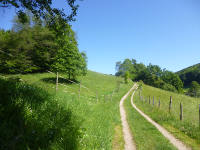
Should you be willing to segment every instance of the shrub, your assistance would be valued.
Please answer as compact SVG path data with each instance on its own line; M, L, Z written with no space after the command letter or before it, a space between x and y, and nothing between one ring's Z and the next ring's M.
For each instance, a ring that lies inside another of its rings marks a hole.
M128 71L126 71L124 77L125 82L127 85L128 81L130 75Z
M168 91L177 92L176 88L170 84L165 83L161 88Z

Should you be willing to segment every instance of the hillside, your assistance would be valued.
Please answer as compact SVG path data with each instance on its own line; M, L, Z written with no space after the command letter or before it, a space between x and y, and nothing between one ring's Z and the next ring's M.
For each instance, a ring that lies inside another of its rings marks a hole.
M195 65L194 65L186 68L175 73L179 75L181 79L184 83L184 86L189 86L192 81L196 81L200 83L200 63Z
M128 84L124 84L124 78L99 73L91 71L88 71L87 75L83 77L79 77L76 82L67 79L67 75L63 74L59 74L59 83L57 92L56 90L56 75L50 72L46 73L40 73L21 75L0 75L0 119L4 120L0 127L1 134L0 139L0 149L12 149L13 146L16 150L25 149L59 149L64 150L72 149L76 150L97 149L124 150L125 142L123 135L119 107L120 99L128 92L134 83L130 80ZM151 87L143 84L142 95L145 100L150 96L152 104L152 98L154 95L154 106L143 102L138 98L139 89L134 97L134 101L138 107L171 132L176 134L174 135L183 141L194 149L199 150L200 139L200 134L198 124L198 106L200 99L197 99ZM130 107L130 95L125 102L125 107L127 114L127 119L137 148L142 150L150 147L153 149L176 149L156 128L144 120L145 119ZM179 103L182 102L184 110L184 117L183 122L179 121ZM170 95L173 99L171 114L168 114L168 105ZM161 104L158 110L158 99L160 99Z
M0 149L12 149L13 146L16 149L80 149L112 149L114 142L116 149L123 149L123 141L121 129L121 124L119 112L119 102L121 98L130 88L133 84L130 80L129 84L124 84L122 78L89 71L87 75L78 79L79 82L74 83L65 78L66 74L61 74L59 81L58 91L55 93L55 87L56 75L52 73L43 73L20 75L1 75L0 78L0 119L5 121L0 126L1 135L0 139ZM114 137L118 137L116 142L114 141ZM14 78L20 78L20 81L18 81Z
M128 92L134 83L130 80L128 84L124 84L124 78L88 71L87 75L83 77L79 77L76 82L67 79L65 74L60 74L58 90L56 92L56 75L53 73L40 73L21 75L0 75L0 119L4 120L0 127L1 132L0 141L0 149L12 149L13 146L16 150L25 149L59 149L64 150L72 149L76 150L97 149L123 150L125 145L123 135L119 107L120 99ZM175 136L183 141L194 149L198 150L199 144L198 109L198 104L200 99L196 99L144 85L142 89L142 95L145 99L150 96L155 98L154 105L150 105L139 100L137 91L134 100L138 107L171 132L176 133ZM144 120L144 118L132 109L130 105L130 95L125 103L125 108L127 112L127 117L134 140L138 149L146 149L150 147L153 149L176 149L156 128ZM182 102L184 109L184 119L180 123L178 114L179 102ZM168 108L168 100L171 95L173 100L171 115L167 114ZM156 108L158 104L158 98L160 98L161 105L159 109Z

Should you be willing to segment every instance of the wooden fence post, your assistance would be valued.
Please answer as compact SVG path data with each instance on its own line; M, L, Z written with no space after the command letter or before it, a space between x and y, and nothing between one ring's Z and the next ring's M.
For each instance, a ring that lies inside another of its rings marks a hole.
M172 104L172 96L170 96L169 108L169 112L171 112Z
M181 122L183 118L183 110L182 103L180 103L180 118Z
M149 105L150 103L150 95L149 97Z
M154 104L154 95L153 97L153 106Z
M113 95L114 93L114 89L111 96L111 102L112 100Z
M81 88L81 83L80 81L79 88L79 96L78 94L80 100Z
M200 103L199 105L199 129L200 127Z
M117 84L117 88L116 92L118 93L120 89L120 84L122 83L118 82Z
M96 99L98 103L98 91L96 91Z
M141 101L141 90L139 90L139 95Z
M57 71L56 80L56 93L58 89L58 73Z

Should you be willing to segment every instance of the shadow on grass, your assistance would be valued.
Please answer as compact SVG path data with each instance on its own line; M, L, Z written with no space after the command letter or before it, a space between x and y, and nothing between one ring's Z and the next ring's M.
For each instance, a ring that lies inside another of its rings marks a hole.
M46 150L51 149L62 149L71 150L77 149L78 141L81 135L79 129L80 123L78 122L76 117L72 114L71 110L65 108L61 106L55 101L53 96L49 95L44 89L39 88L35 86L29 85L21 82L2 79L0 77L0 121L1 119L0 128L0 149L4 150L5 149L14 150L35 149L33 150L42 149Z
M70 79L72 80L68 80L64 78L59 78L59 83L66 84L70 84L79 83L79 81L75 80ZM55 84L56 82L56 77L50 77L48 78L44 78L40 80L47 83L51 83Z

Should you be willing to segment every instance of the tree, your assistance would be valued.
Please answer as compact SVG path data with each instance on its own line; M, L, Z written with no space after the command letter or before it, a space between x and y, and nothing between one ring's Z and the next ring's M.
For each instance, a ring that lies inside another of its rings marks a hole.
M32 42L30 34L27 32L16 33L11 31L6 31L1 39L0 42L0 66L0 72L9 73L21 73L30 72L33 70L38 69L31 64L33 64L31 59L29 55L28 54L28 50L31 50L33 46L31 40Z
M124 63L118 62L116 64L116 71L117 71L116 75L119 76L124 76L126 71L129 71L131 75L131 76L134 75L135 70L131 60L130 59L126 59L122 62ZM130 77L132 78L134 77Z
M164 71L162 76L161 79L167 83L172 85L178 90L176 91L182 92L183 87L183 83L178 75L172 72L168 71Z
M198 97L200 96L200 86L198 82L194 81L192 81L189 91L188 90L189 95L193 96Z
M116 76L120 76L121 74L120 70L121 62L122 61L118 61L117 63L116 61L115 71L116 69Z
M82 75L86 75L87 71L87 58L86 53L82 52L82 53L79 52L75 32L71 28L70 24L65 24L66 28L62 29L62 25L58 22L56 28L62 30L63 34L59 34L59 33L46 27L40 20L35 20L35 18L28 14L29 18L29 22L25 24L19 22L18 17L15 18L13 30L9 31L0 30L0 72L7 73L22 73L43 72L48 70L52 70L56 72L64 72L68 74L69 79L76 79L77 76Z
M141 80L140 75L143 73L141 72L147 71L146 66L142 63L137 63L139 64L135 63L134 66L134 71L131 73L133 73L132 78L133 76L133 80L137 80L137 81Z
M68 78L76 80L76 77L79 75L85 75L87 71L87 62L86 64L87 58L85 53L80 53L78 49L77 42L75 36L75 34L71 28L72 27L68 25L67 27L68 27L65 31L65 35L64 33L62 38L61 35L57 40L57 42L59 46L59 48L53 61L53 63L51 66L51 70L53 70L55 72L63 72L68 74Z
M81 52L81 57L82 55L81 61L81 65L82 75L86 75L87 73L87 64L88 60L87 56L85 52Z
M30 28L30 21L31 23L30 19L31 19L29 15L27 15L26 23L25 21L24 23L20 22L20 20L18 16L16 16L14 17L13 22L12 31L17 32L21 31L22 30Z
M79 6L75 3L77 1L75 0L66 0L68 10L72 10L71 11L68 15L66 13L65 15L64 9L53 8L52 5L52 0L1 0L0 3L0 7L6 8L15 7L16 11L17 9L17 14L20 22L24 24L25 23L29 21L26 12L27 10L31 12L37 20L41 20L45 21L46 27L47 27L51 30L55 31L56 33L56 37L62 36L64 34L69 22L71 21L75 21L75 16L77 15L77 11ZM59 23L59 27L58 29L58 25Z
M44 26L39 25L37 22L34 22L34 18L29 17L29 22L23 24L19 22L18 17L15 17L13 25L13 29L10 31L2 31L0 35L0 47L1 51L0 56L1 59L0 64L1 64L0 68L0 72L9 73L25 73L38 72L45 71L50 69L50 64L51 64L57 50L57 46L55 33ZM32 21L32 27L31 25L30 21L31 23ZM29 14L26 16L30 16Z
M160 67L157 65L153 65L150 63L147 67L147 68L150 73L155 75L159 77L162 75L162 71Z
M68 15L65 14L63 9L53 8L52 5L52 0L40 0L42 1L34 0L1 0L0 3L0 7L7 8L11 7L15 7L16 10L21 22L23 23L27 21L26 14L26 12L25 14L26 9L30 11L38 18L43 17L41 18L46 19L46 15L48 14L50 15L52 20L51 20L53 23L53 20L57 15L60 19L60 21L64 21L64 22L68 21L72 21L76 19L73 18L76 16L77 12L79 6L75 4L76 0L66 0L68 7L71 11L72 12Z
M150 64L147 66L146 66L142 63L136 63L138 62L134 59L130 60L131 59L126 59L122 62L117 62L116 64L116 68L117 72L116 75L118 76L122 76L124 77L126 72L128 71L130 75L129 75L132 80L134 81L138 81L142 80L144 83L155 87L160 88L171 91L176 92L182 92L183 84L179 76L172 72L168 71L164 69L162 70L158 65L154 65Z
M124 79L126 84L128 83L129 75L130 77L129 71L126 71L124 75Z
M192 66L183 71L182 71L179 73L177 73L180 77L183 82L184 82L184 86L188 87L189 86L190 86L192 81L196 81L200 83L200 64L198 64L193 66Z

